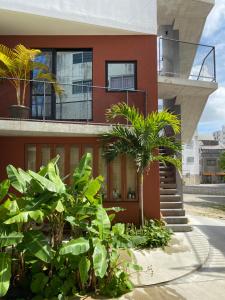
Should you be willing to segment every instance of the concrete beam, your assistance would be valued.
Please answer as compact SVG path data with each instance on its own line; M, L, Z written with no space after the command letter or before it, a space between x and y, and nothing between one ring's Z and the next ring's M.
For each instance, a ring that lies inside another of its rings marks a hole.
M85 137L98 136L105 132L107 132L111 129L111 125L103 125L81 124L76 124L56 122L49 122L22 120L0 120L0 136L72 136L76 137L83 136Z

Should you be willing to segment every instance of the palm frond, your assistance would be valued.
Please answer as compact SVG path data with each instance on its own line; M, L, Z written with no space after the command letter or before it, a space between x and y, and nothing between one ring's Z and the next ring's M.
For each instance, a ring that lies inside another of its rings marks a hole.
M122 103L117 104L112 106L111 108L106 111L106 118L108 121L113 120L120 117L124 118L126 120L131 123L134 127L137 126L143 125L144 119L143 115L137 111L137 109L133 106L129 106L125 103L122 102Z
M41 71L39 71L35 78L36 80L40 79L45 80L52 84L56 94L59 96L63 94L64 90L60 85L55 78L53 74L49 73L45 73Z
M178 134L180 131L180 121L176 115L172 114L165 110L166 111L158 112L154 112L148 115L146 119L146 125L150 125L148 126L152 128L152 130L159 132L158 133L162 130L165 129L166 126L170 126L173 129L174 133L174 134Z
M153 161L158 161L162 162L166 164L167 163L174 165L177 169L181 170L182 166L182 164L181 159L178 158L174 156L164 155L157 155L153 156Z

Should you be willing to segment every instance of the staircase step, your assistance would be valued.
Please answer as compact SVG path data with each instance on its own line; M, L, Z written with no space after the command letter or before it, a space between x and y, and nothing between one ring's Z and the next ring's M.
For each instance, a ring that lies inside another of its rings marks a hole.
M161 187L160 191L160 195L175 195L177 193L177 189L162 189Z
M176 187L177 187L175 183L160 183L160 188L169 189L176 189Z
M166 183L173 183L174 185L175 181L175 178L171 177L160 177L160 182L163 183L163 182Z
M160 176L164 176L169 177L170 176L174 176L174 172L173 171L169 171L165 170L166 171L162 170L163 171L160 170L159 172Z
M188 224L188 218L184 216L167 216L163 218L167 224Z
M185 224L167 224L166 227L170 229L174 232L188 232L193 230L191 225Z
M163 216L185 216L185 210L183 209L162 209L160 210Z
M179 195L160 195L160 202L177 202L181 200L181 196Z
M182 209L183 207L183 203L180 201L176 202L160 202L160 208L163 209Z

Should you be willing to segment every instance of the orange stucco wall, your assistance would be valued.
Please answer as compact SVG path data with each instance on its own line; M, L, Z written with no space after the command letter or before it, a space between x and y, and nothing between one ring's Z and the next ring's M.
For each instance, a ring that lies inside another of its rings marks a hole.
M157 65L156 36L149 36L144 36L0 36L0 42L12 47L19 43L21 43L29 47L38 48L56 48L60 49L65 48L93 48L93 85L98 86L105 86L105 61L109 60L122 61L137 61L137 88L147 92L147 113L157 109L158 105L157 88ZM4 172L6 165L10 163L21 167L25 167L25 158L24 147L25 143L30 143L30 138L1 137L0 142L0 152L1 156L0 171L2 179L5 175ZM160 214L159 185L158 165L154 163L149 174L144 177L144 207L146 217L159 218ZM114 103L121 101L125 101L125 93L107 93L103 90L100 95L94 94L93 101L93 122L104 122L105 118L104 114L107 107ZM15 104L14 91L5 84L0 88L0 98L1 102L0 111L0 116L8 117L8 108L11 104ZM138 221L138 203L125 203L128 209L126 213L121 214L122 219L128 221ZM137 94L136 98L131 96L131 103L138 100L138 106L144 111L144 106L141 100ZM67 138L56 138L61 144ZM42 142L47 138L39 138Z

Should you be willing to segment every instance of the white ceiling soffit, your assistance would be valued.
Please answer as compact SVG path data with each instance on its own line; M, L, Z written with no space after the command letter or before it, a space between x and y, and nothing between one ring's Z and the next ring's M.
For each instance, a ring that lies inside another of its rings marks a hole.
M200 118L209 96L218 88L218 84L214 82L209 82L193 80L168 77L162 76L158 76L158 92L159 98L164 99L171 99L176 98L175 104L181 106L181 122L182 126L181 131L181 135L182 143L188 143L191 139L195 131Z
M36 1L24 0L0 0L0 34L8 34L12 35L16 34L53 35L58 35L62 34L69 35L93 35L98 34L102 35L111 34L157 34L157 9L156 0L95 0L40 0Z
M207 17L213 7L215 3L215 0L157 0L158 18L158 26L163 25L173 25L174 30L179 30L179 39L185 41L196 43L199 41Z

